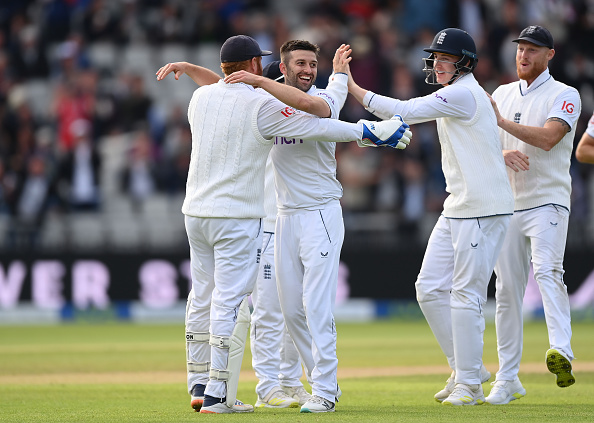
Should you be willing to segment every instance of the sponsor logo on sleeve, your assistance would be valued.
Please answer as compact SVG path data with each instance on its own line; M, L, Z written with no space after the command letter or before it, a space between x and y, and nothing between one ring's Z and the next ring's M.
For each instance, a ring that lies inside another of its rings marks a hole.
M436 93L433 95L439 100L443 101L444 103L448 103L447 99Z
M328 100L329 100L334 106L335 102L333 98L333 97L324 92L320 92L316 93L318 97L323 97Z
M296 112L297 111L293 108L287 106L280 112L283 116L288 117L295 114Z
M568 114L573 114L575 108L574 104L566 101L564 101L561 110L564 112Z

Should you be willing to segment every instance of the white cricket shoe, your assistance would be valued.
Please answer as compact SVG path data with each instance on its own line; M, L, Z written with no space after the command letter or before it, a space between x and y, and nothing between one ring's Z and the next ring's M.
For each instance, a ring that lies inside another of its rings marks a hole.
M299 405L304 405L313 396L307 392L303 386L291 387L283 386L282 388L285 393L293 398L298 401Z
M455 381L455 369L451 374L450 378L448 378L446 382L446 386L434 396L435 400L439 402L443 402L453 391L456 384ZM481 384L486 382L491 378L491 374L483 364L480 371Z
M298 400L284 392L279 386L273 388L262 400L259 396L255 406L256 407L275 408L296 408L300 405Z
M316 395L313 395L301 408L300 413L311 413L334 412L335 410L335 403L332 402Z
M206 395L205 396L204 402L200 410L200 413L218 414L239 413L254 412L254 407L249 404L245 404L237 399L232 407L228 407L225 401L225 398L217 398Z
M481 384L469 385L461 383L457 383L454 388L453 392L441 403L444 405L454 405L458 406L463 405L482 405L485 401L482 386Z
M494 405L500 405L507 404L512 401L524 397L526 394L526 390L522 385L518 378L513 381L496 380L490 384L494 386L485 400L486 403Z
M558 387L567 387L573 385L575 382L575 377L572 371L572 367L571 362L567 356L562 351L555 349L549 349L546 354L546 362L548 370L557 376L556 383Z

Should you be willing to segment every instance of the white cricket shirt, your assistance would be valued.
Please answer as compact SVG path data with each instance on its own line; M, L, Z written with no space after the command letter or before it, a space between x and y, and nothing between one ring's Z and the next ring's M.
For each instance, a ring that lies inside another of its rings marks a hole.
M295 111L271 96L257 91L251 86L242 83L227 84L221 79L218 83L198 88L193 94L188 110L188 117L192 133L192 152L186 187L186 195L182 208L183 214L199 217L264 218L264 170L267 157L276 135L285 137L294 136L306 140L321 140L327 142L360 141L362 134L362 125L321 118Z
M515 198L515 210L526 210L548 204L557 204L570 209L571 179L569 171L577 120L581 112L581 102L578 91L573 88L555 80L546 69L528 88L525 80L503 85L497 88L492 95L497 104L501 114L505 118L523 125L538 127L543 127L548 118L554 117L562 119L570 126L571 130L549 152L523 142L500 128L501 145L504 150L517 150L529 156L529 170L516 172L508 168L507 172Z
M278 132L270 155L274 164L277 199L278 210L301 209L315 209L324 204L342 198L342 187L336 176L336 160L335 156L336 144L332 142L325 142L320 138L308 140L296 133L286 137ZM329 84L327 89L322 89L312 86L306 94L323 98L329 105L331 112L331 119L337 119L348 93L347 88L347 75L341 74L336 74ZM295 113L308 115L303 112L295 111Z
M443 215L448 218L473 218L513 213L513 199L500 146L496 118L489 99L472 74L466 74L458 79L451 85L446 86L429 95L405 101L398 100L368 92L363 99L369 111L382 118L397 114L401 115L404 121L411 124L436 120L442 155L442 168L446 181L446 191L450 194L444 202Z

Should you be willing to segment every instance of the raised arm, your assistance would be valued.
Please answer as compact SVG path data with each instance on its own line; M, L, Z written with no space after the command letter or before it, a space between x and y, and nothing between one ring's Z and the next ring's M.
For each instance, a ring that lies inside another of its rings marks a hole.
M209 69L187 62L175 62L173 63L169 63L159 69L156 74L158 82L162 80L170 73L173 72L176 80L179 80L179 77L185 73L197 84L201 86L208 85L218 82L222 77Z
M361 104L365 107L366 106L363 102L363 100L368 91L368 90L362 88L355 82L353 78L350 70L350 66L347 66L348 84L348 90L351 95Z

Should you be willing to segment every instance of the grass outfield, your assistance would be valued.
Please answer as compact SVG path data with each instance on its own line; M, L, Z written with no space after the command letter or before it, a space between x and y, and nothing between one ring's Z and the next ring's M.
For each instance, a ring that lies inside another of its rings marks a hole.
M573 347L578 360L574 361L575 385L564 390L555 386L555 377L546 370L544 355L548 346L545 322L526 323L524 356L520 376L527 393L526 397L503 406L445 407L432 400L433 394L442 388L450 371L425 321L392 320L373 323L338 325L339 380L343 394L336 413L320 414L300 414L297 409L274 410L261 408L248 415L207 416L195 413L190 407L185 385L184 325L82 324L32 327L28 326L0 327L0 422L193 422L206 419L249 422L304 422L309 421L348 422L482 422L497 421L558 422L594 422L594 322L578 322L574 324ZM256 380L251 369L249 351L246 351L238 397L245 402L254 404ZM497 371L495 332L492 323L486 329L484 362L493 374ZM488 383L483 385L487 394L490 388Z

